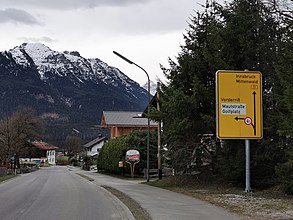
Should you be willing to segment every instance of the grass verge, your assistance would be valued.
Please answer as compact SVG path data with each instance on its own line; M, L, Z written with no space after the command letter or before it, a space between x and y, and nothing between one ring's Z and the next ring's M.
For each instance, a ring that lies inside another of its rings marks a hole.
M13 178L17 176L18 175L8 175L0 177L0 183Z

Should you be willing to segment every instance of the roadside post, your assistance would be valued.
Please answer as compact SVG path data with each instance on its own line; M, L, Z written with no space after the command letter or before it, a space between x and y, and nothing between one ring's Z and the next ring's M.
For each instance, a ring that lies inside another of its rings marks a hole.
M10 161L12 173L15 174L16 173L15 170L15 155L11 157Z
M140 155L139 151L135 150L128 150L126 153L126 163L130 164L131 174L132 179L134 177L134 173L135 165L140 162Z
M161 153L161 128L162 130L161 122L162 124L161 120L159 120L158 125L158 142L157 140L158 146L158 152L157 156L158 160L158 179L162 179L162 161L161 156L162 158ZM157 111L160 112L160 82L157 82Z
M260 71L242 71L220 70L216 72L216 122L217 136L220 140L225 139L245 139L246 167L245 171L246 173L246 183L245 192L251 192L250 165L250 139L262 139L263 133L262 106L262 76Z
M125 171L124 166L124 162L125 161L121 160L118 162L118 166L121 171L121 175L124 176L124 169Z

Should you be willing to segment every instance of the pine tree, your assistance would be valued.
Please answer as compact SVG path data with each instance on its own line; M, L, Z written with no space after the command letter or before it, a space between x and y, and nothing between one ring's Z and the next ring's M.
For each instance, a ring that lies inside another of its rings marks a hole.
M279 177L282 184L285 192L292 195L293 193L293 144L292 146L293 138L293 129L292 125L293 121L293 76L292 72L293 66L293 45L292 41L293 37L293 17L292 4L284 5L280 5L280 3L274 0L273 8L277 18L279 19L286 31L284 36L282 39L282 47L280 47L282 50L281 62L277 67L277 75L283 88L279 95L280 100L283 104L283 108L280 112L280 122L278 128L279 128L278 132L284 136L285 136L280 144L285 151L284 158L276 168L276 172Z
M223 28L221 21L215 11L216 3L210 5L206 4L206 10L193 17L190 24L188 33L184 36L186 45L182 47L182 51L178 57L178 65L170 60L171 69L164 69L166 77L170 80L170 84L163 88L162 105L162 115L164 126L164 139L169 149L169 156L172 162L173 167L178 171L186 172L190 171L191 166L195 165L199 168L204 162L203 158L211 158L211 148L207 149L203 149L202 140L203 135L215 133L215 76L216 68L227 68L227 64L221 56L221 51L223 47L223 40L220 34Z

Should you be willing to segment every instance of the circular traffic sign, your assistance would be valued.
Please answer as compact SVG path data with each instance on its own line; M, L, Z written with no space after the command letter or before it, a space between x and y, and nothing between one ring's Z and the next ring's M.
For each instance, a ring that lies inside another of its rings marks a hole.
M244 120L244 122L246 125L250 125L252 123L252 119L249 117L245 117Z

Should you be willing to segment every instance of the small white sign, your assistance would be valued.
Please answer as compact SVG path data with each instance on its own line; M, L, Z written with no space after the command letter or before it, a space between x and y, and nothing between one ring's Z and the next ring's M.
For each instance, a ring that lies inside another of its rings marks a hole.
M126 162L138 162L140 159L140 155L139 151L135 150L128 150L126 153Z
M221 114L224 115L246 115L246 104L241 103L237 104L226 103L222 103L221 106Z

